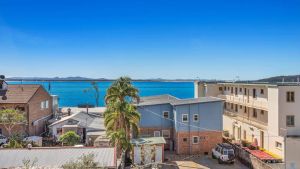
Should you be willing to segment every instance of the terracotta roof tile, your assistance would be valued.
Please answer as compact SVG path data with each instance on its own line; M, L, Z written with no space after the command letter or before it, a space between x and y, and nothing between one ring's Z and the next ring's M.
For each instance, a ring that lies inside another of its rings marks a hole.
M6 94L7 98L8 99L4 100L0 99L0 104L3 103L28 103L31 98L41 86L42 85L8 85L8 90Z

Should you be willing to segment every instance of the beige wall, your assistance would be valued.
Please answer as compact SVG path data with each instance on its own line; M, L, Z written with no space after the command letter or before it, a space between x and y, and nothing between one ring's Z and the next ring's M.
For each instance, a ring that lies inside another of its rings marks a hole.
M280 114L279 121L279 126L281 134L282 135L288 134L289 135L300 135L300 86L279 86L279 116ZM286 116L288 115L294 115L295 117L295 126L293 127L287 127L286 124ZM295 102L287 102L286 99L286 92L289 91L294 91L295 93Z
M298 138L287 138L286 141L287 145L286 146L286 152L287 150L286 157L286 169L296 169L300 168L300 158L299 154L300 150L300 139Z

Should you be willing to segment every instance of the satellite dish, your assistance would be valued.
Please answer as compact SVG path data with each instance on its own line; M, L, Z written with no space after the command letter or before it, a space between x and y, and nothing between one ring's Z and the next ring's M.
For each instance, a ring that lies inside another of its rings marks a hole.
M2 96L2 100L7 100L7 97L6 96Z

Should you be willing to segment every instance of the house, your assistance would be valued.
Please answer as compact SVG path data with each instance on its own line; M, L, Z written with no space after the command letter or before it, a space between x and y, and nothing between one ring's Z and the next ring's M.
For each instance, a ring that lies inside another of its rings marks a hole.
M42 134L45 130L45 124L47 120L51 117L53 113L52 108L52 98L50 94L40 85L27 85L7 85L6 100L0 99L0 109L5 109L9 108L13 109L17 109L25 113L26 118L28 123L27 125L23 124L18 125L13 129L13 133L18 133L31 136L38 135ZM8 133L4 127L0 125L0 134L7 135Z
M84 111L79 111L66 116L60 118L55 121L51 124L49 126L50 132L56 140L60 137L59 136L71 130L76 132L80 137L81 135L81 141L89 145L94 145L94 141L100 136L105 136L106 130L104 124L104 119L102 115L98 113L88 112L90 113L88 113Z
M174 151L178 154L186 154L209 153L216 144L222 142L222 135L223 127L222 123L223 105L223 100L218 98L209 97L186 99L179 99L170 95L160 95L158 96L142 97L137 105L138 110L141 114L140 127L140 137L164 137L166 141L164 148L169 150Z
M84 155L92 154L95 156L94 161L98 163L97 167L110 168L116 168L117 164L116 153L115 148L87 148L83 147L77 148L73 147L61 148L53 148L46 147L42 148L20 149L0 149L0 168L11 168L24 167L23 160L30 160L31 163L36 161L34 167L41 168L62 168L62 166L68 162L77 160Z
M148 164L154 162L158 163L162 163L164 159L164 145L166 142L164 138L162 137L147 137L149 138L145 138L131 139L131 143L133 147L133 158L134 164L144 164L142 165Z
M290 166L294 166L294 168L300 168L300 158L294 148L300 147L300 143L299 139L300 135L300 87L299 83L242 83L238 82L234 83L224 82L212 82L214 83L195 81L195 97L211 96L220 98L225 100L223 119L223 129L229 132L229 136L237 142L245 141L257 143L259 147L266 150L272 154L286 161L287 168Z

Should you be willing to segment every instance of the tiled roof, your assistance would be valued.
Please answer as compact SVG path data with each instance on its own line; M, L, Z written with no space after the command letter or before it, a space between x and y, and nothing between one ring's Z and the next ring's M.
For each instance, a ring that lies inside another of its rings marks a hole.
M6 100L0 99L0 104L3 103L28 103L29 101L36 92L41 86L42 85L8 85L8 90L6 94L7 98Z
M186 99L179 99L173 96L169 95L157 95L159 96L141 97L140 102L140 103L136 105L141 106L153 105L164 104L179 105L190 104L199 103L210 102L221 101L223 100L218 98L212 97L205 97Z
M72 160L76 160L84 154L92 154L96 155L94 161L99 163L99 167L115 167L115 159L114 148L76 148L70 147L68 148L32 148L31 150L27 149L0 149L0 166L4 168L15 167L19 167L23 166L23 159L33 161L37 159L36 166L40 167L61 168L62 165Z

